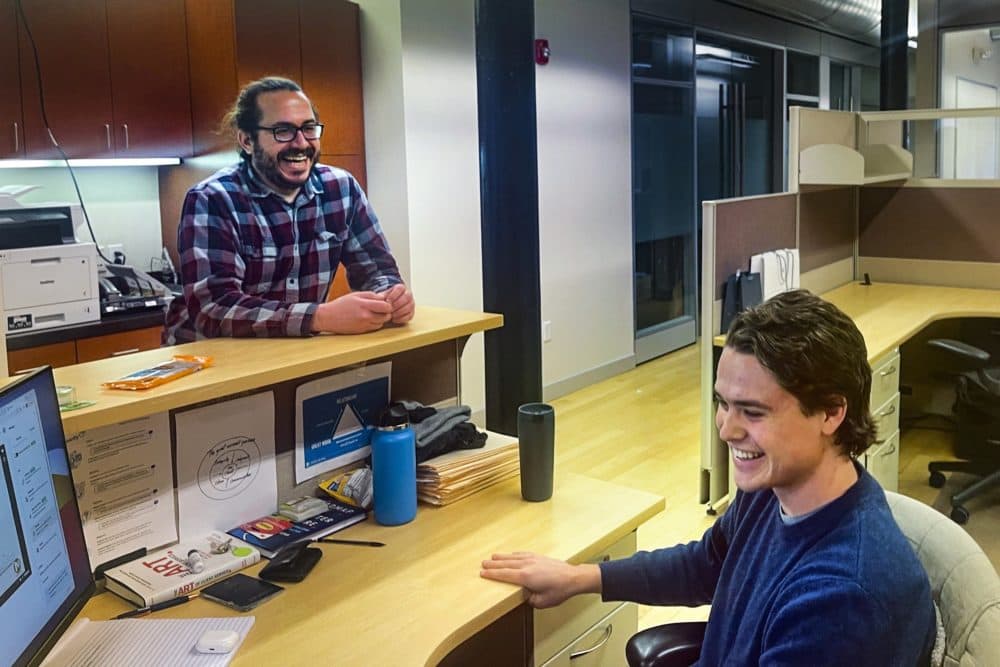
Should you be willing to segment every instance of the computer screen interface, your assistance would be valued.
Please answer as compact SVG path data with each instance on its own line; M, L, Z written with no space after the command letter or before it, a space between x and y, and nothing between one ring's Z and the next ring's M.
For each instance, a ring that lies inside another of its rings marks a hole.
M0 645L0 665L24 665L36 662L65 628L93 592L93 586L51 369L43 368L0 388L0 624L4 638Z

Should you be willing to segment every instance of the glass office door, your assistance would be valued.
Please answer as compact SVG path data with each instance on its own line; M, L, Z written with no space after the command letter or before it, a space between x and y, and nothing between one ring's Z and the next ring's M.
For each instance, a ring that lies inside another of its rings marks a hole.
M697 286L698 282L696 237L694 89L693 30L637 16L633 20L633 228L634 252L635 353L638 364L696 341Z
M781 190L783 121L783 56L777 49L724 37L699 34L696 47L698 177L698 201L765 194Z

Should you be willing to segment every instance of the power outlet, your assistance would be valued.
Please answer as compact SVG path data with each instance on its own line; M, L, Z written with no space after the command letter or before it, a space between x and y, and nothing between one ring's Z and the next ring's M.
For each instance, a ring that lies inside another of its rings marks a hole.
M127 259L125 252L124 244L117 243L119 244L110 244L99 246L100 252L112 262L115 260L115 253L119 253Z
M552 337L552 325L551 321L547 320L542 322L542 340L546 343L551 341Z

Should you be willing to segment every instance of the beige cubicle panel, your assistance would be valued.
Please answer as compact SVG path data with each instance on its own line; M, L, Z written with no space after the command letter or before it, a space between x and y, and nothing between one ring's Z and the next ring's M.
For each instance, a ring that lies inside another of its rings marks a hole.
M990 181L964 185L930 180L906 187L873 187L861 189L859 199L859 270L881 281L968 287L994 288L1000 284L1000 237L996 230L997 213L1000 209L1000 183Z
M722 297L726 279L738 270L748 270L751 255L779 248L797 248L797 195L788 193L703 202L702 240L701 359L701 434L701 500L712 506L724 501L729 489L727 448L718 439L714 423L713 390L715 360L712 339L720 333Z

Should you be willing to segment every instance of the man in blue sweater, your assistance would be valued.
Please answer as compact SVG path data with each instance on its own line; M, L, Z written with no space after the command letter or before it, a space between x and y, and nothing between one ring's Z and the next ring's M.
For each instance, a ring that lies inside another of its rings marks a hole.
M732 324L718 365L715 392L718 402L716 424L729 449L738 491L726 512L695 542L595 565L573 565L529 553L497 554L482 564L482 577L519 584L527 590L529 604L539 608L555 606L577 593L600 593L604 600L627 600L651 605L712 605L699 665L916 665L926 663L934 640L935 622L927 575L893 519L880 486L855 460L875 439L875 426L869 411L871 376L864 339L852 321L839 309L804 290L783 293L739 315Z

